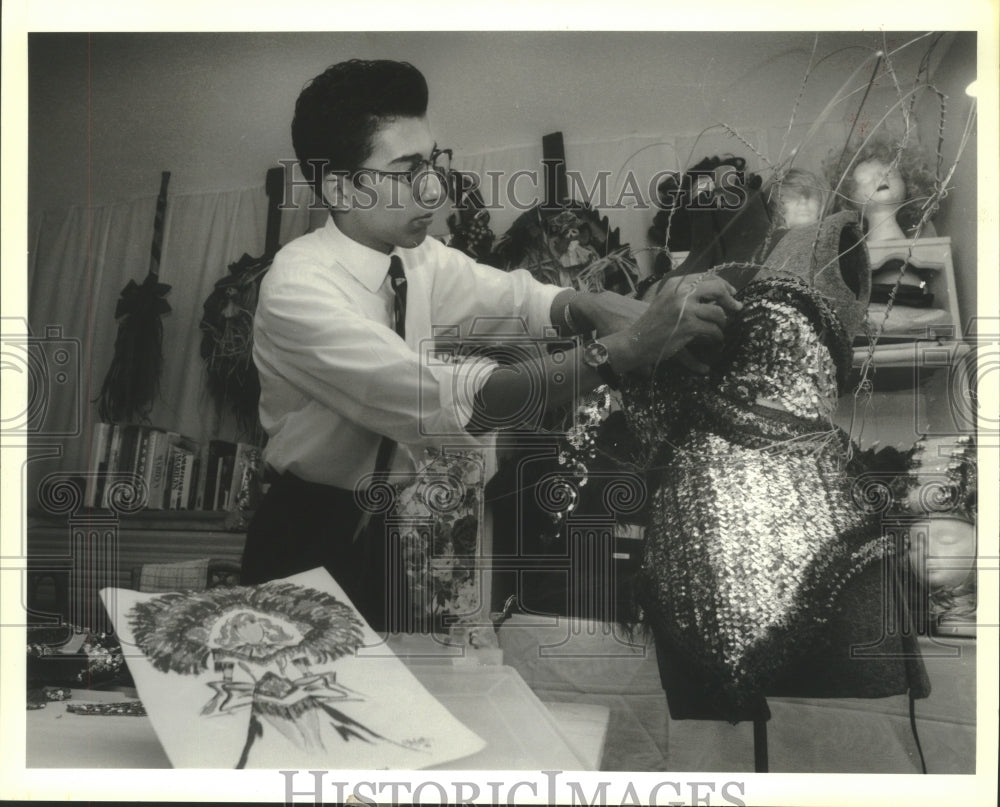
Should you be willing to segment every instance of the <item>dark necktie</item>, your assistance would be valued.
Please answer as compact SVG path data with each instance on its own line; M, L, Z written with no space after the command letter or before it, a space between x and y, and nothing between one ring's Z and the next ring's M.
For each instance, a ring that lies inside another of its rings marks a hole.
M390 259L390 264L388 272L394 294L394 309L395 329L400 338L405 338L405 319L407 292L407 281L401 259L394 254Z
M407 289L407 281L401 260L397 255L391 256L388 274L394 294L393 306L395 331L401 338L405 338L405 320ZM387 479L389 467L395 447L395 442L387 436L382 436L378 450L374 474L376 482L383 482Z

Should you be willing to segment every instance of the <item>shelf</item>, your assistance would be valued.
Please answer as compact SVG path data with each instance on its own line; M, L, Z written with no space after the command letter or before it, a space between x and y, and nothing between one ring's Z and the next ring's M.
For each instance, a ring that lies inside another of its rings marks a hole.
M163 531L177 530L196 531L230 531L226 526L227 521L236 515L226 511L184 510L144 510L134 513L115 515L112 511L99 509L81 511L71 515L55 515L38 511L29 512L28 519L29 526L65 526L69 523L103 522L109 520L117 520L119 524L129 529Z
M946 341L917 341L880 345L875 347L868 377L876 389L883 391L917 389L942 371L947 371L943 377L947 386L960 387L963 378L968 379L969 375L965 360L973 350L966 342ZM861 372L868 357L869 348L862 346L854 348L851 376L848 385L853 390L861 380Z
M898 304L889 312L889 327L883 336L898 339L912 337L915 342L924 339L950 341L961 336L961 322L951 249L951 240L948 236L916 239L902 239L877 242L866 242L872 273L876 274L889 261L896 260L909 265L908 274L915 275L926 283L928 291L933 294L933 306L912 308ZM885 305L873 306L868 311L873 326L880 325L884 317ZM895 282L898 275L890 270L888 282Z
M947 368L969 353L971 349L967 343L950 340L925 340L876 345L872 357L872 363L875 368L919 368L923 370L932 371ZM861 368L868 356L869 348L865 346L854 347L852 367Z

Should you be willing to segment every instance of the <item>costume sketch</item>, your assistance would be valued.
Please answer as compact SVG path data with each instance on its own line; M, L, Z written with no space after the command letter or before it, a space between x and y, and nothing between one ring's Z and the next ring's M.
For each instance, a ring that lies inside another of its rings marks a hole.
M115 622L140 696L171 761L178 767L272 767L282 765L322 764L332 768L422 768L476 752L483 742L459 723L415 680L399 659L385 653L366 655L363 648L380 643L326 571L318 569L286 579L258 585L150 595L124 590L115 592L122 609Z

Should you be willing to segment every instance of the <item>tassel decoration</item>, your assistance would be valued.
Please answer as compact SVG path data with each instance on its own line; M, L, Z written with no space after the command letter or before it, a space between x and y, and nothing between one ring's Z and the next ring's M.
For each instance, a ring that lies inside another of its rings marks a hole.
M147 422L158 393L163 364L163 316L172 309L165 298L171 286L158 281L166 207L167 188L171 172L163 172L156 210L149 271L140 285L131 279L121 293L115 312L118 327L113 358L97 400L99 417L106 422L115 423L137 421Z

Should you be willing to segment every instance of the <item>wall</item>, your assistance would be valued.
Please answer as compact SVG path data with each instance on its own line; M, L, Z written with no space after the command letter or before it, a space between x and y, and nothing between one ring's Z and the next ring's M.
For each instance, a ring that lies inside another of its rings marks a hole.
M161 170L171 170L171 195L260 187L267 168L294 156L288 131L295 98L304 83L331 63L349 57L407 59L422 68L432 89L430 115L439 142L455 149L457 161L495 170L529 167L539 159L542 135L563 131L569 169L610 171L616 178L627 167L646 177L660 169L682 169L707 155L735 153L748 158L749 167L766 175L796 148L795 165L815 169L852 127L875 126L897 98L883 61L860 118L857 113L879 49L893 54L892 63L903 84L913 79L926 52L932 73L953 37L947 34L933 49L928 34L780 32L478 32L194 33L34 34L29 37L29 210L104 203L155 195ZM655 210L604 211L637 251L648 246L646 232ZM514 218L513 210L494 214L494 229L501 234ZM644 252L639 263L648 270L653 256ZM660 143L660 152L642 151Z
M560 129L571 142L635 135L693 135L724 120L742 131L785 130L794 109L798 125L813 123L849 77L863 84L871 68L857 70L876 48L901 44L901 37L854 33L770 33L618 32L453 33L61 34L32 34L29 41L30 206L34 208L101 202L155 194L160 170L172 170L172 189L178 193L251 187L262 183L264 171L279 159L293 157L288 130L295 98L305 81L343 57L396 58L413 61L426 75L431 89L431 116L440 140L464 154L539 142L543 134ZM896 67L902 76L913 74L923 50L917 45L896 56ZM829 109L831 119L844 120L856 110L856 97ZM795 105L809 62L826 57L813 71L797 109ZM876 111L890 91L882 86L868 101Z
M958 286L960 310L966 323L976 313L978 260L977 242L979 215L977 194L978 136L974 126L950 183L951 190L944 200L935 221L938 231L951 237ZM966 89L977 76L977 35L971 31L958 33L934 75L934 84L946 97L946 107L949 123L945 130L942 145L943 165L951 165L959 154L964 122L973 106L973 99L966 94ZM922 143L936 143L940 106L936 97L927 95L917 110ZM980 84L982 92L989 92L984 79Z

